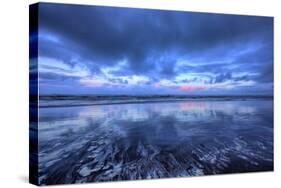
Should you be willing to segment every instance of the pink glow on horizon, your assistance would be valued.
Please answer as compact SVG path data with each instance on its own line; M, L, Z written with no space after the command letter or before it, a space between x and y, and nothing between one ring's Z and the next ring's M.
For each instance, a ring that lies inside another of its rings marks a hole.
M182 85L184 86L180 86L178 89L182 91L190 91L203 90L208 88L205 86L196 86L186 85Z

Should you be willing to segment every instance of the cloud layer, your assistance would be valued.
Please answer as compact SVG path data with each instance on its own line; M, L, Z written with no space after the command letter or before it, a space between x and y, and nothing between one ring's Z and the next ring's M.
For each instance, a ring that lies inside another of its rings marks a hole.
M267 17L230 15L154 10L89 6L40 3L39 8L39 69L40 93L45 94L170 94L231 95L244 95L261 94L272 95L273 89L273 18Z

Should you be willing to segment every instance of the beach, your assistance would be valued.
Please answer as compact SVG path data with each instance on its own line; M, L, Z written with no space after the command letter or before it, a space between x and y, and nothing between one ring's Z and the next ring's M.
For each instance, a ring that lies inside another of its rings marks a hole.
M39 149L39 176L40 184L56 184L93 182L136 179L146 179L235 173L266 171L273 171L273 100L269 98L242 98L217 99L203 98L197 99L161 101L135 101L113 104L112 100L94 105L91 103L85 106L85 100L79 107L79 100L71 99L71 103L64 102L64 105L53 106L57 102L40 103L53 105L39 108L39 125L38 129Z

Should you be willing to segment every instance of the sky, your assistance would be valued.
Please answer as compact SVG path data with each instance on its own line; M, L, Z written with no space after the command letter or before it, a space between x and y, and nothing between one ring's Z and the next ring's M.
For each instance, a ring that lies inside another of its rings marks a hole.
M231 15L143 9L57 4L40 3L39 8L39 29L38 36L30 36L31 42L33 38L38 40L38 56L30 57L32 62L38 61L40 95L59 94L75 95L80 94L115 95L260 95L273 95L273 17Z

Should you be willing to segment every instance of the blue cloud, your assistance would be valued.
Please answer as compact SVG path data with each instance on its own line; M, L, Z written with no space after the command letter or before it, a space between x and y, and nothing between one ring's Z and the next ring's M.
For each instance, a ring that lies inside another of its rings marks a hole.
M238 94L273 94L273 18L269 17L198 13L171 11L135 9L76 5L39 3L39 65L44 66L40 69L41 90L43 94L58 93L75 94L84 93L97 94L95 93L133 94L137 92L147 94L227 94L231 93ZM60 85L68 89L59 89ZM184 92L181 88L186 88Z

